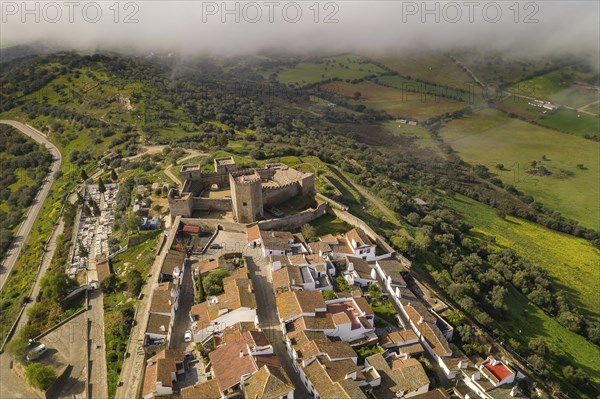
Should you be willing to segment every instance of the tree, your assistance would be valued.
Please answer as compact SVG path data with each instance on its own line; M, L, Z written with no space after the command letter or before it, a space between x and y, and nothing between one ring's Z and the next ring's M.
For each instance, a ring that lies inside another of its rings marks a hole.
M314 227L309 224L305 224L301 227L301 231L306 240L311 240L315 235L315 231Z
M588 375L580 368L575 368L569 365L568 365L563 368L563 374L568 381L575 385L582 385L587 383L589 379Z
M531 339L528 344L528 348L535 354L543 358L545 358L548 352L548 348L546 343L544 339L541 337L536 337L532 339Z
M102 178L101 176L98 181L98 189L100 193L104 196L105 191L106 193L106 188Z
M203 278L202 284L207 295L211 295L212 296L221 294L223 291L223 279L230 274L224 270L220 269L216 269Z
M65 273L57 272L52 272L45 275L40 282L40 285L43 297L56 304L60 303L68 293L72 291L78 285L75 281L67 276Z
M110 176L112 181L116 181L118 180L118 176L115 170L113 169L111 169L111 173Z
M56 381L57 377L55 371L51 368L40 363L32 363L26 367L26 380L29 385L43 391L47 389Z
M134 296L138 296L140 294L143 283L142 275L139 271L134 269L128 272L126 279L127 286L127 290Z
M26 357L29 350L29 343L27 337L21 333L11 340L6 344L6 350L13 358L21 363L25 363Z
M330 300L337 299L337 296L333 290L323 290L322 293L323 298L325 301Z
M126 224L127 227L130 232L138 232L142 222L141 217L135 214L131 214L127 219Z
M381 300L381 296L382 294L380 286L377 284L371 284L368 289L370 298L371 298L372 302L377 302L377 303Z
M496 165L496 168L501 171L504 170L504 165L500 163Z
M82 169L81 172L81 179L85 181L88 180L89 177L84 169Z
M458 332L460 339L462 343L472 343L474 339L474 332L471 326L466 324L465 325L461 325L457 327L456 328L456 332Z
M100 283L100 289L103 293L108 294L116 291L116 290L120 284L120 282L117 276L113 274L110 274L109 276Z
M336 282L338 286L339 291L347 291L349 290L349 286L345 279L340 275L339 274L336 278Z

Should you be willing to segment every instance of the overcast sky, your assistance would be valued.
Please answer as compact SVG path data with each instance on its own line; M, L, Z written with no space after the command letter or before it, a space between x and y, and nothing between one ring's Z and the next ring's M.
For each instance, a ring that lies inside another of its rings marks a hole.
M2 17L0 43L2 47L35 42L50 43L77 49L104 49L152 51L169 51L181 54L250 54L266 50L304 52L372 51L401 52L411 48L446 49L459 45L478 46L521 54L556 54L571 52L586 54L593 60L598 60L600 10L598 1L541 1L516 3L512 1L483 2L473 1L442 2L380 1L263 1L252 2L168 1L151 0L126 2L102 1L93 2L61 1L28 2L24 8L21 1L3 1L1 5Z

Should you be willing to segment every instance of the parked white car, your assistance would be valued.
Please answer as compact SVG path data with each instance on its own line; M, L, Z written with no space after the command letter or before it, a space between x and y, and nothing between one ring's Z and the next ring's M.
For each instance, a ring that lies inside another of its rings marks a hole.
M187 342L191 342L192 340L192 332L191 330L187 330L184 335L184 341Z

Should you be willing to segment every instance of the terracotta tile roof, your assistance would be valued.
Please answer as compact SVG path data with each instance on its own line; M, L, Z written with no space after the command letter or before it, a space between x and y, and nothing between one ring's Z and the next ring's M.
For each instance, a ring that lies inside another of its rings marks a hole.
M283 369L269 366L263 366L249 378L244 383L244 398L249 399L277 399L282 396L286 395L295 390L287 374Z
M320 242L321 242L332 245L336 245L339 243L337 238L330 234L329 234L319 237Z
M412 356L423 353L425 350L421 343L415 343L408 345L402 346L398 348L398 352L401 354L405 354L411 356Z
M328 339L323 332L319 331L311 331L300 329L302 330L294 330L290 331L286 334L290 341L291 345L294 350L298 350L300 347L313 340L322 339Z
M321 265L325 263L325 260L318 254L307 254L309 255L305 255L306 261L307 259L308 264L313 265Z
M334 329L336 325L331 314L324 312L320 312L314 317L308 316L304 316L299 318L294 321L294 327L298 330L330 330Z
M96 264L97 278L99 282L101 282L105 279L111 274L110 269L109 262L104 255L101 259L97 259Z
M219 266L219 261L216 259L210 259L206 260L202 260L191 265L192 269L198 269L198 272L202 275L206 274L218 268Z
M296 254L294 255L289 255L288 258L290 262L290 264L295 265L304 265L308 264L303 254Z
M383 346L388 345L398 346L402 346L405 342L414 340L418 340L418 336L413 330L409 329L404 329L402 330L393 332L380 335L378 338L379 344Z
M281 263L282 266L286 266L290 265L290 263L288 257L284 255L271 255L270 258L270 263L271 265L275 262L277 261Z
M347 374L354 372L362 374L352 360L342 360L333 362L329 361L324 357L319 357L306 366L301 366L313 386L317 392L320 398L325 399L354 398L347 392L353 390L349 387L344 387L348 384L356 384L354 381L350 382L344 382L343 385L337 383L344 380ZM364 398L364 393L363 396L356 396L357 399ZM356 391L351 393L358 394Z
M181 352L174 350L164 350L147 360L152 363L146 367L142 391L143 397L153 392L156 388L157 382L161 382L164 387L172 387L172 373L177 372L177 363L182 362L183 356Z
M406 287L406 283L402 275L403 271L407 270L401 263L394 259L385 259L376 261L386 276L390 277L392 284Z
M162 283L157 286L154 290L152 296L150 307L150 313L160 313L171 314L171 310L174 303L174 299L171 294L171 290L176 287L172 283Z
M367 399L367 397L364 393L360 388L356 382L350 379L345 379L337 383L340 387L343 393L342 396L343 399Z
M511 369L509 369L502 361L497 361L494 357L490 356L481 363L484 367L491 375L491 380L497 383L503 380L514 373Z
M343 254L347 254L351 255L355 254L349 243L345 238L341 238L338 240L338 244L330 244L332 249L332 252Z
M359 310L367 315L374 315L374 313L366 298L362 297L357 297L359 298L354 298L354 302L355 302Z
M312 242L308 244L309 248L313 255L314 254L319 254L320 252L325 253L331 252L333 250L332 249L331 245L325 242L320 241L318 242Z
M407 314L409 318L415 325L419 323L422 318L424 322L432 323L436 323L436 318L424 305L419 302L411 302L411 303L403 305L404 310Z
M294 236L290 232L270 231L261 231L261 239L263 248L273 250L279 250L286 251L291 249L289 243L294 241Z
M326 356L322 356L318 358L322 364L325 371L332 381L337 382L342 380L346 378L349 374L356 373L356 381L364 380L365 376L352 359L331 360Z
M255 324L251 322L241 322L225 328L221 334L221 341L226 343L238 339L244 332L251 331L257 331Z
M353 240L357 243L358 247L367 246L372 246L373 244L369 238L364 232L362 229L358 228L354 228L346 233L346 237L351 241Z
M273 289L276 295L277 295L283 292L291 290L291 286L300 286L304 282L301 271L300 266L295 266L293 265L284 267L272 273L272 279Z
M324 309L326 306L322 294L318 291L289 291L281 294L276 297L277 305L280 316L283 320L289 320L299 316L303 313L315 313L319 309Z
M246 331L236 337L232 336L228 338L226 343L218 347L209 354L215 377L222 392L234 386L239 383L243 375L250 374L255 372L264 365L271 366L280 367L281 365L276 355L260 355L252 356L249 351L249 346L268 346L270 344L264 333L257 331ZM240 352L244 353L240 358Z
M186 253L173 250L169 250L166 256L163 264L161 268L161 274L171 275L173 274L175 267L179 267L180 270L186 257Z
M378 399L389 399L396 398L398 393L409 393L417 390L424 385L429 384L429 380L422 366L419 361L413 358L405 359L398 358L393 360L391 366L381 353L366 357L366 362L377 370L381 377L381 384L373 390L374 396Z
M352 322L350 318L346 313L347 312L341 312L334 314L332 317L333 321L336 326L339 326L347 324L351 324Z
M150 313L147 324L146 333L157 334L166 336L168 332L170 326L171 318L170 316L152 313Z
M197 322L197 329L203 328L222 314L225 309L229 312L242 307L256 309L256 302L254 294L252 291L252 283L247 268L240 268L234 270L231 275L223 279L224 294L219 295L216 299L216 303L212 304L207 301L192 306L190 313Z
M418 324L417 328L423 337L431 347L434 352L439 356L443 356L450 353L451 355L452 351L445 337L436 325L431 323L423 322L425 323Z
M219 389L218 384L216 379L212 379L196 385L187 387L181 389L181 395L182 399L221 399L221 393Z
M254 224L248 227L247 226L246 233L248 242L259 240L261 239L261 233L258 224Z
M309 359L312 357L320 355L327 355L330 359L337 360L335 359L357 358L357 355L353 348L347 342L340 340L332 340L323 334L322 336L304 343L297 351L300 359Z
M371 266L367 261L361 258L356 257L352 256L346 256L347 268L349 268L350 263L352 263L355 271L361 278L366 279L375 280L371 276L371 272L373 268Z
M231 340L233 341L219 347L208 354L212 364L213 372L218 383L220 391L222 392L240 383L241 375L250 374L257 370L255 362L251 355L249 354L246 342L242 340ZM240 351L244 353L240 358Z
M446 399L450 398L450 395L444 390L439 388L434 390L425 393L413 396L410 398L417 399Z

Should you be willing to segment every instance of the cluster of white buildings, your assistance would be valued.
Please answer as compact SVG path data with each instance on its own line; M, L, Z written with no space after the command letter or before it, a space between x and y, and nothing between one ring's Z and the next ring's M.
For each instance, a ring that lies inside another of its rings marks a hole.
M100 192L98 185L86 185L83 196L86 207L92 201L96 203L100 210L100 215L96 216L92 213L88 216L81 212L77 227L77 231L72 258L68 272L69 276L74 276L78 270L88 268L89 259L93 259L102 254L108 254L109 250L108 245L108 241L111 235L115 216L113 210L115 205L118 188L118 184L105 184L106 189L104 193ZM88 256L81 256L86 253Z

